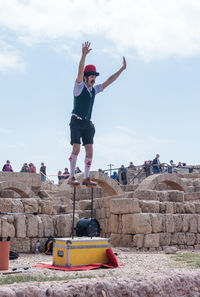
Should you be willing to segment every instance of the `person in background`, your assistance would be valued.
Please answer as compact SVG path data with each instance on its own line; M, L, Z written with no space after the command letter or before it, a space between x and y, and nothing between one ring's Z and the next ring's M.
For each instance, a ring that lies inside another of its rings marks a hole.
M146 175L146 177L150 176L151 172L150 174L150 164L148 160L146 160L145 162L144 160L143 168Z
M27 163L24 163L22 167L20 172L23 173L29 173L30 171L29 167Z
M79 167L76 167L75 174L80 173L82 172Z
M156 158L152 160L154 161L152 162L153 168L153 172L154 174L158 174L161 173L161 166L159 158L161 156L158 154L156 154Z
M3 167L2 171L7 172L13 172L12 165L11 167L10 162L11 161L7 160L5 165Z
M46 167L42 161L40 169L41 178L42 182L45 182L46 180Z
M123 185L126 185L127 183L127 172L125 167L123 166L125 165L121 165L121 166L118 171L118 175L121 177L121 181Z
M60 171L58 171L58 184L62 183L61 182L62 176L62 172Z
M126 168L131 169L135 169L135 165L134 167L133 162L130 162L128 167Z
M64 172L62 175L62 179L68 179L70 175L69 170L68 172L68 168L66 168L65 167Z
M36 167L33 163L29 163L29 167L30 173L36 173Z
M119 178L117 172L115 170L112 175L110 177L118 182L119 182Z

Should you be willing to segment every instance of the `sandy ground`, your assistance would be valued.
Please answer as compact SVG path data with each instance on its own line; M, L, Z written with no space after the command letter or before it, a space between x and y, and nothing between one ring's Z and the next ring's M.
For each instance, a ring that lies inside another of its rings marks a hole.
M185 264L184 265L177 262L173 259L173 255L166 254L163 252L137 252L130 248L113 248L113 251L117 253L118 257L119 263L125 265L115 269L100 269L81 271L61 271L42 268L33 267L33 265L42 264L52 264L53 258L51 255L39 254L40 255L30 254L20 254L19 258L15 260L10 260L9 272L13 268L17 268L24 273L33 275L49 277L65 277L69 278L80 277L112 277L119 278L121 277L126 278L135 276L139 276L148 277L149 275L154 276L161 276L166 275L170 273L183 273L200 272L200 269L193 269L189 267ZM177 251L177 254L181 253L192 252L196 253L200 251L185 250ZM31 267L27 270L22 270L23 267ZM4 277L7 275L3 275L0 271L0 277Z

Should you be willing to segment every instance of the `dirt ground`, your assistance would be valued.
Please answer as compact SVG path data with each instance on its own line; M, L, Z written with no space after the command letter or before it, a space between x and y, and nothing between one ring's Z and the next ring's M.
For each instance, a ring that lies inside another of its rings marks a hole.
M124 265L118 268L114 269L100 269L80 271L69 271L49 270L51 269L33 267L33 265L42 264L52 264L53 256L40 253L39 255L31 254L20 254L19 258L15 260L10 260L9 267L9 272L14 268L23 272L30 275L39 275L47 277L63 277L67 276L67 278L82 277L118 277L143 276L145 277L149 275L165 275L174 272L180 273L181 272L185 273L189 272L198 271L199 269L191 268L185 264L181 264L174 260L174 255L169 254L165 254L162 250L162 252L137 252L130 248L113 248L113 251L117 253L118 257L119 263ZM198 251L185 250L183 251L178 251L177 254L190 252L198 253ZM0 271L0 277L5 277L1 273ZM24 270L25 266L29 269Z

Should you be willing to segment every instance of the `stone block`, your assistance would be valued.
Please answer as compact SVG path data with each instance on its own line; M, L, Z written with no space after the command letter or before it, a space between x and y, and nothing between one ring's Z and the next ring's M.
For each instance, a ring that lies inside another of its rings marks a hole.
M121 214L136 213L140 213L141 211L140 207L139 206L139 201L138 199L130 198L124 198L120 199L112 199L110 202L110 212L114 214Z
M11 212L14 213L23 213L24 211L24 207L22 202L21 199L14 199L12 200L11 201Z
M174 233L173 235L172 233L171 240L171 245L184 245L186 243L185 234L186 233Z
M176 202L184 202L184 192L182 191L169 190L168 192L169 196L169 201Z
M38 236L39 238L44 237L44 225L42 220L40 216L38 216Z
M100 209L97 209L95 210L96 214L96 218L97 220L101 218L101 213Z
M111 214L110 221L110 232L113 233L119 233L119 215L117 215Z
M169 200L169 196L168 191L159 191L157 192L158 198L158 199L160 202L164 202Z
M23 204L24 202L24 208L25 212L38 212L38 200L33 198L27 198L29 199L24 199Z
M194 203L195 207L195 212L196 214L200 214L200 202L196 202Z
M177 214L173 216L174 220L174 231L175 233L182 232L183 228L183 218L181 214Z
M38 237L38 216L31 215L27 215L27 235L28 239L30 237Z
M189 229L191 233L197 233L198 223L198 216L193 214L194 215L190 215L190 228Z
M56 235L59 236L63 237L67 237L71 235L72 218L71 214L64 214L56 216ZM77 222L78 221L78 217L75 217L75 226Z
M187 232L185 235L186 245L189 246L197 244L196 243L196 235L193 233Z
M111 233L110 237L111 243L111 245L115 247L116 246L120 246L121 235L119 234Z
M106 217L106 211L105 207L104 207L100 209L100 214L102 219L105 219Z
M163 216L163 231L167 233L173 233L175 229L174 230L175 226L174 221L174 216L171 214L167 214Z
M12 212L11 211L11 199L9 198L0 198L0 213Z
M184 214L185 212L185 207L184 203L177 202L176 204L175 202L175 212L177 213Z
M53 201L49 200L45 199L46 200L40 200L39 203L40 213L44 214L48 214L48 215L52 214L53 207L52 202Z
M189 231L190 221L190 215L188 214L184 214L183 217L183 232L185 232Z
M15 251L19 253L30 253L31 251L31 244L30 244L31 242L29 238L23 238L23 240L20 238L11 238L11 245L10 249L13 251Z
M133 195L134 198L137 198L141 200L158 200L158 192L153 190L136 190Z
M109 218L111 214L110 212L110 208L106 208L106 218Z
M125 234L138 234L136 233L143 234L147 234L152 232L152 229L151 222L149 214L128 214L122 216L122 233Z
M196 243L199 244L200 244L200 234L198 232L196 235Z
M14 191L10 190L2 190L0 194L2 195L0 197L7 198L14 198Z
M78 203L81 210L89 210L91 207L91 201L89 200L80 200L79 203Z
M44 236L47 237L52 236L53 238L54 234L54 226L52 216L44 215L42 215L41 218L44 228ZM56 218L60 216L59 215L57 216L56 217Z
M125 247L130 247L131 245L132 239L132 235L122 234L120 240L120 246Z
M2 237L8 237L6 236L15 237L15 228L13 222L14 224L14 217L12 216L3 216L1 219L1 225L2 233Z
M190 213L194 214L195 212L195 204L193 203L186 202L185 205L185 213Z
M162 232L163 230L163 225L162 227L163 215L161 214L151 214L150 216L152 228L152 232L155 233Z
M26 236L26 225L27 227L26 220L26 216L24 215L14 215L14 222L16 234L15 236L19 238L25 238Z
M143 213L159 213L160 209L160 202L156 201L140 201L140 207Z
M144 234L135 234L137 235L133 235L133 241L132 246L139 248L142 248L144 245Z
M144 237L144 247L149 248L155 248L160 246L159 241L159 235L158 233L156 234L146 234Z
M169 213L174 214L175 212L175 203L173 202L166 202L162 203L165 205L165 213Z
M160 233L159 236L160 234L159 238L160 236L160 246L169 246L171 243L171 233Z

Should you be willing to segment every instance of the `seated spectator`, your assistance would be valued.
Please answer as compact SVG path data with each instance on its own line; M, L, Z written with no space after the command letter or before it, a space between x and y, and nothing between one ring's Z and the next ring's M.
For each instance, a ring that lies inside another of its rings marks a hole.
M76 167L75 174L80 173L82 172L79 167Z
M42 182L45 182L46 180L46 167L43 162L41 162L40 173L41 174L41 178Z
M121 166L118 171L118 176L119 174L121 182L124 186L125 185L127 184L127 180L126 169L123 164L122 166L121 164Z
M177 167L181 167L182 166L182 162L180 161L179 160Z
M65 167L64 172L62 175L62 179L65 179L69 178L70 174L67 167L66 169Z
M7 160L5 165L3 167L2 171L7 172L13 172L12 165L11 167L10 162L11 161Z
M27 163L23 163L25 164L23 165L21 171L19 172L27 173L31 172L30 171L29 167Z
M159 158L161 156L158 154L156 154L156 158L152 160L154 161L152 162L153 168L153 172L154 174L158 174L161 173L161 166Z
M30 173L36 173L36 167L33 163L29 163L29 167Z
M119 179L118 175L116 171L114 171L112 175L110 177L115 180L118 181L119 181Z
M62 183L61 182L62 176L62 172L60 171L58 171L58 184Z

